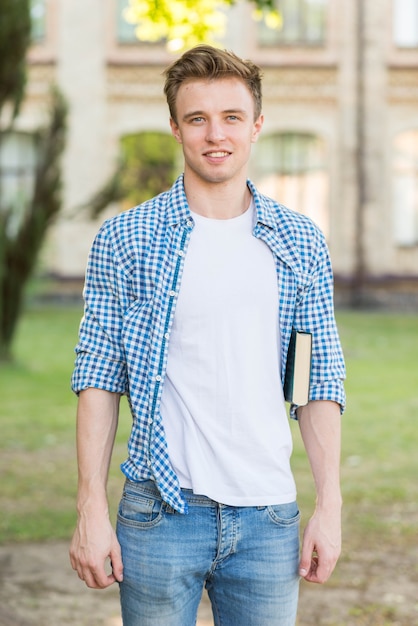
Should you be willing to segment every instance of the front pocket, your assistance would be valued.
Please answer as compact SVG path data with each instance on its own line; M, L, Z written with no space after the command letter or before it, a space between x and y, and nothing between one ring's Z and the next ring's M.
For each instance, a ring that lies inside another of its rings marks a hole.
M163 504L161 500L146 496L134 495L125 491L120 502L118 514L118 521L122 524L129 526L141 528L152 527L159 523L163 516Z
M300 513L296 502L291 502L293 503L288 503L268 506L267 510L270 517L274 523L279 525L289 527L298 524L300 520Z

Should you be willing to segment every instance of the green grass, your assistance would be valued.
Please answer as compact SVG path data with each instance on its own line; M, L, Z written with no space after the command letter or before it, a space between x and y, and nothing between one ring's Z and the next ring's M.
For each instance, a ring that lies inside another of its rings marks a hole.
M407 542L416 530L418 515L418 430L415 422L418 406L417 380L418 320L415 316L388 314L339 312L338 321L347 362L347 388L348 406L343 422L342 480L345 505L344 510L345 532L351 546L360 545L367 531L368 543L375 541ZM22 318L15 346L16 363L0 367L0 542L67 538L71 534L75 520L76 465L74 440L76 399L70 390L70 379L74 358L73 352L81 310L77 309L30 309ZM311 511L313 496L312 480L296 424L292 423L295 441L293 464L299 488L299 498L305 516ZM122 480L118 465L125 457L130 418L124 401L109 483L109 492L114 512Z
M13 364L0 366L0 503L2 513L0 520L0 543L25 540L40 540L66 538L70 536L75 522L75 500L77 476L75 445L75 417L77 400L70 388L70 379L74 361L74 349L82 309L30 309L22 318L15 346L15 360ZM118 465L125 457L126 445L130 424L126 403L122 403L121 420L114 453L109 484L109 493L114 509L122 480Z
M360 545L367 535L367 543L371 548L374 542L391 541L406 541L415 534L418 517L418 429L416 423L418 408L417 364L418 344L418 320L417 316L380 313L340 312L337 317L347 365L347 409L343 419L342 462L342 482L345 526L351 546ZM295 435L294 470L298 479L301 504L309 511L312 503L312 482L296 426L292 425Z

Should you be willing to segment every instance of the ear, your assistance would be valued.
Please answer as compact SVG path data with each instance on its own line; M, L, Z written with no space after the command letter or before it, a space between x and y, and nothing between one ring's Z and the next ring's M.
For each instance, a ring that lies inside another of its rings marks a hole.
M177 124L172 117L171 119L170 117L170 125L172 134L178 143L181 144L182 140L180 130Z
M256 120L254 123L253 128L251 139L251 142L254 143L258 140L259 135L262 129L264 121L264 115L260 114L260 115Z

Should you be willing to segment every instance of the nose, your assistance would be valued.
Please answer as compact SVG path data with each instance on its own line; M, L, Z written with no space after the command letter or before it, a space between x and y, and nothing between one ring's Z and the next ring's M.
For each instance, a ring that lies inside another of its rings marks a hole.
M206 140L212 143L222 141L225 137L225 133L222 125L219 121L213 120L207 124Z

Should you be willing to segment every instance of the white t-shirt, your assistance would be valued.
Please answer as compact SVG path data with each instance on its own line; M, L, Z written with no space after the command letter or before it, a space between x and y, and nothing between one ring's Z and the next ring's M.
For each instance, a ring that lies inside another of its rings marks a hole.
M252 204L245 213L233 219L215 220L192 214L195 223L185 260L184 270L169 344L167 373L162 398L161 409L171 463L183 487L222 503L234 506L260 506L293 501L297 495L290 467L292 440L284 402L280 374L280 345L277 274L272 253L266 244L253 236L254 208Z

